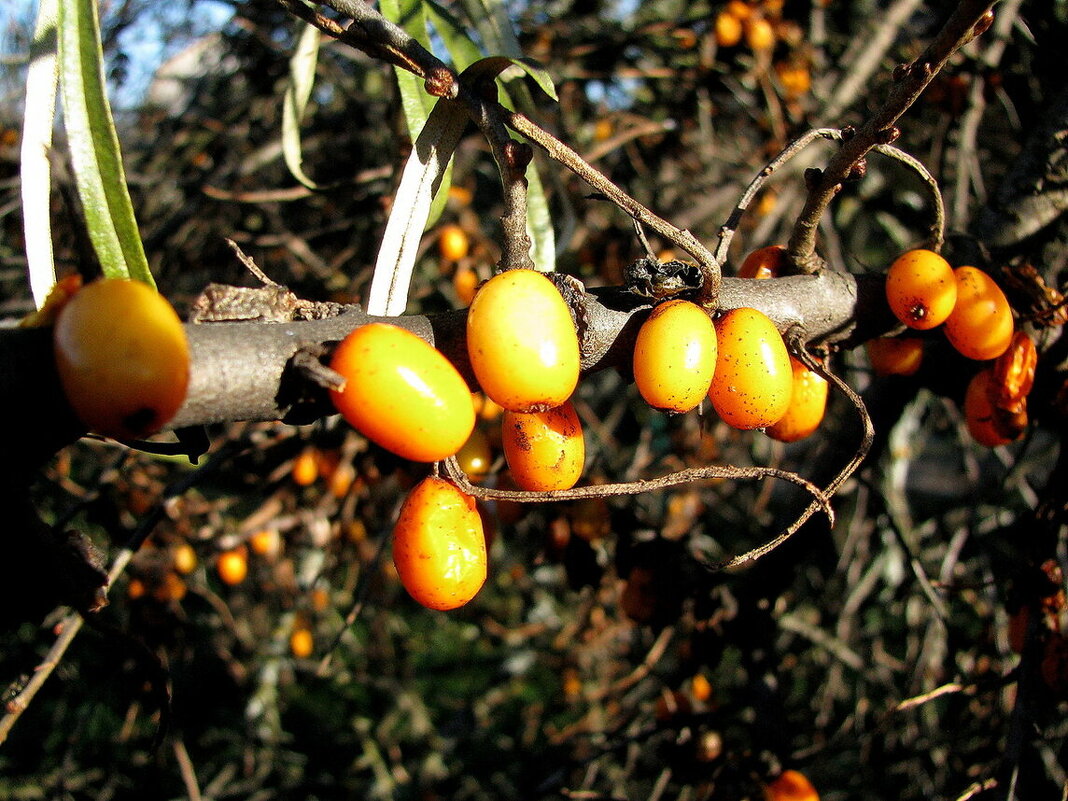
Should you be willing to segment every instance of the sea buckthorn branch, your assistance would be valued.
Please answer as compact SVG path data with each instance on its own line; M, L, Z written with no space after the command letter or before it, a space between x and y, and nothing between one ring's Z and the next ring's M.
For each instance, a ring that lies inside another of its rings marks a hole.
M823 261L815 252L816 232L821 219L834 196L839 192L844 181L857 174L864 157L876 144L891 144L901 132L894 125L919 97L921 93L954 53L988 28L992 20L990 0L962 0L923 54L911 64L898 67L894 73L894 82L886 101L842 146L829 161L825 169L808 173L809 191L805 204L795 224L787 246L789 257L799 272L812 273L824 267Z
M578 153L519 112L503 110L506 125L543 149L549 157L566 167L615 204L634 219L655 231L672 244L691 255L697 262L704 279L704 284L698 301L707 308L713 309L718 306L721 280L721 262L689 231L679 229L648 209L617 186L603 174L583 159Z
M862 398L826 365L814 357L805 349L795 331L789 337L794 355L807 367L833 383L852 403L860 418L862 429L861 441L849 461L821 491L822 496L829 498L834 496L844 483L856 470L866 457L874 440L874 427ZM724 562L706 566L713 570L724 570L740 566L758 560L790 539L811 516L820 509L820 505L814 500L787 529L769 541L749 551Z

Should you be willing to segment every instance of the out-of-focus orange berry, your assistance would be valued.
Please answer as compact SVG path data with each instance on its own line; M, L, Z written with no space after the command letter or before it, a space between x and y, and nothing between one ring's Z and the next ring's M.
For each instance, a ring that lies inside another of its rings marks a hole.
M789 62L781 62L775 66L778 77L787 98L796 99L808 93L811 88L811 74L807 65L801 64L793 64Z
M299 659L304 659L310 657L314 649L314 638L312 632L307 627L301 626L293 630L290 635L289 642L290 650L293 656Z
M963 355L971 359L982 360L995 359L1008 348L1013 336L1014 326L1011 308L1002 290L986 273L974 267L962 266L955 270L957 282L957 302L945 323L945 333L951 344Z
M741 41L743 33L742 21L727 9L718 14L714 23L714 33L716 42L720 47L727 48L734 47Z
M470 305L474 298L479 281L478 275L475 270L465 265L457 268L453 275L453 286L461 303L465 305Z
M173 567L179 574L188 575L194 571L198 562L196 553L192 546L187 542L183 542L175 546L172 553Z
M765 801L819 801L819 797L814 787L805 775L796 770L786 770L765 787Z
M755 54L770 51L775 45L776 38L774 28L768 20L762 17L752 17L744 23L746 43Z
M922 363L923 353L923 340L913 337L901 337L899 338L879 338L868 341L866 345L868 356L875 373L881 375L911 375L917 372Z
M926 249L914 249L900 256L893 262L887 273L886 296L892 311L901 322L914 329L925 330L933 328L944 322L953 311L957 298L957 280L948 262L938 254Z
M248 571L247 555L242 547L220 553L217 558L216 569L221 580L226 584L232 586L239 584L246 578Z
M264 528L256 531L249 537L248 544L252 552L260 556L271 559L277 556L281 552L282 540L277 528Z
M611 119L605 118L599 118L594 125L593 136L594 140L600 142L607 140L612 136L615 130L615 126Z
M690 685L690 691L695 700L703 703L709 701L712 695L712 685L703 673L697 673L691 678Z
M439 234L438 245L440 256L449 261L457 261L466 257L468 253L470 244L468 235L459 225L449 224L442 227Z
M340 499L346 496L353 484L356 478L356 471L354 467L351 463L346 461L340 463L330 476L328 483L328 487L330 492L333 497Z
M473 194L471 190L465 187L453 184L449 188L448 194L449 200L459 206L468 206L472 202Z
M184 580L180 576L175 573L169 571L164 573L159 582L153 587L152 592L153 598L160 603L176 603L182 600L185 596L187 592L187 586Z
M493 458L488 439L485 434L480 428L476 427L464 445L456 454L456 460L460 467L467 475L472 482L479 482L489 471Z
M302 450L294 460L291 470L291 479L299 486L308 486L315 482L319 473L319 462L317 456L317 450L310 446Z
M146 588L144 582L138 578L131 578L127 586L127 595L130 600L137 600L145 596L146 592Z

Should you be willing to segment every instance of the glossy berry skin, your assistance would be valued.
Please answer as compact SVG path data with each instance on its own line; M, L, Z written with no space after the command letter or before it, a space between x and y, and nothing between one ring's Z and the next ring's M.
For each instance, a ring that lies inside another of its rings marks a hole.
M922 364L923 352L923 340L912 337L900 337L896 338L879 338L871 340L866 343L869 360L875 373L879 375L900 375L905 376L915 374Z
M958 286L956 307L945 323L945 333L951 344L965 357L977 360L995 359L1008 348L1013 336L1014 326L1011 309L1002 290L986 273L974 267L962 266L955 271Z
M431 462L444 459L456 453L472 433L475 418L470 389L452 364L437 350L413 333L389 324L373 323L357 328L345 338L334 353L330 366L347 379L344 389L331 395L334 405L349 423L374 442L404 458L419 462Z
M828 393L828 385L826 379L809 369L797 359L791 356L793 383L790 402L786 413L774 424L768 427L765 432L769 437L785 443L794 442L809 436L818 428L824 416Z
M578 340L568 307L553 283L544 275L533 270L515 269L497 274L480 288L469 309L467 321L467 345L472 368L483 392L505 409L524 413L552 408L565 402L577 386L580 363Z
M430 609L445 610L457 608L469 602L481 588L487 576L487 551L482 522L473 499L448 482L434 477L428 477L415 486L405 499L393 532L393 557L401 582L413 599Z
M226 584L232 586L239 584L246 578L248 571L247 555L242 547L221 553L217 558L216 569L221 580Z
M168 302L154 289L143 282L124 279L101 279L82 288L62 307L54 328L53 341L56 366L66 397L80 420L93 430L111 437L135 439L157 432L172 418L184 401L189 379L189 351L182 323Z
M633 370L635 382L645 401L655 408L683 414L696 407L707 394L715 368L717 353L717 341L714 327L708 314L694 303L684 300L670 300L656 306L639 329L633 356Z
M718 344L718 357L709 396L715 410L728 425L740 429L764 428L777 422L787 411L793 386L793 373L788 352L778 331L770 319L758 310L742 307L730 311L715 321Z
M303 627L296 628L291 632L289 640L290 650L294 657L300 659L304 659L310 657L314 649L314 640L312 632L308 628Z
M738 271L738 277L753 279L768 279L782 275L787 265L786 248L780 245L773 245L755 250L747 255Z
M480 428L476 427L464 445L456 454L457 463L472 482L478 482L486 476L489 471L493 461L493 456L489 441L485 434Z
M919 330L927 330L942 324L953 311L957 298L958 285L952 269L948 262L938 254L924 249L916 249L899 256L892 264L887 274L886 295L891 309L897 318L908 327Z
M1033 341L1025 331L1016 331L1008 348L1000 355L992 366L993 374L991 384L991 401L997 407L1008 410L1013 410L1022 404L1030 392L1033 386L1038 355Z
M513 480L518 488L530 491L546 491L572 488L581 476L585 460L584 438L579 419L571 403L567 402L560 406L546 411L527 414L505 411L502 422L502 444Z
M1001 432L996 425L995 410L990 398L992 374L991 368L987 368L974 375L967 388L964 403L964 415L967 428L972 437L981 444L988 447L994 447L1007 444L1012 441Z

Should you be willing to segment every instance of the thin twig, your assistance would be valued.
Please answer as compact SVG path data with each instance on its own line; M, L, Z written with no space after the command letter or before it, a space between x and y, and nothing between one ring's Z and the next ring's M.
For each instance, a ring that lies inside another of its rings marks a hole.
M867 153L877 144L889 144L900 134L894 124L916 100L954 52L984 31L983 23L991 4L990 0L963 0L924 53L909 66L895 70L895 81L885 102L839 150L817 176L814 172L804 207L796 222L787 247L790 259L798 270L810 274L823 266L822 259L815 254L815 240L819 223L831 201Z

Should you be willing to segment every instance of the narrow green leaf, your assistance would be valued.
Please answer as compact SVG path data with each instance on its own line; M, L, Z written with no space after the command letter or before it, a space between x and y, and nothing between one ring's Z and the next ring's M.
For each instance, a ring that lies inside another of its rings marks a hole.
M466 109L458 102L440 99L435 105L415 143L404 169L379 251L372 279L367 306L367 314L393 316L401 315L405 308L419 245L435 192L439 189L445 172L468 121Z
M90 238L106 276L135 278L155 287L144 252L125 178L118 140L105 88L98 10L95 0L61 0L59 22L60 79L65 122L75 182L82 202Z
M425 0L424 4L425 12L435 31L441 39L457 70L462 71L484 56L478 46L469 36L466 27L448 10L433 0Z
M558 101L559 99L550 75L545 69L532 59L520 58L514 58L503 56L492 56L486 58L482 58L468 66L464 71L465 76L487 78L491 76L495 78L511 67L518 67L535 81L538 86L553 100Z
M300 124L306 110L314 84L321 34L319 29L309 23L305 23L299 37L296 49L290 60L290 82L286 89L283 101L282 142L284 161L294 178L309 189L318 190L323 188L304 173L302 164L303 160L300 133Z
M25 108L20 159L20 177L24 225L24 237L30 286L37 308L41 307L56 278L50 220L51 175L49 153L52 145L58 82L58 45L57 40L58 0L41 0L30 50L30 61L27 74Z
M397 78L402 107L410 136L413 142L417 140L434 106L435 99L426 93L422 80L408 71L395 67L394 72ZM401 27L411 36L426 48L430 49L430 39L422 0L380 0L381 13L388 19ZM427 215L425 224L428 229L436 222L446 205L448 189L451 184L451 168L439 177L437 192Z

